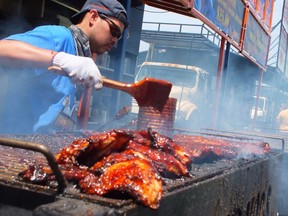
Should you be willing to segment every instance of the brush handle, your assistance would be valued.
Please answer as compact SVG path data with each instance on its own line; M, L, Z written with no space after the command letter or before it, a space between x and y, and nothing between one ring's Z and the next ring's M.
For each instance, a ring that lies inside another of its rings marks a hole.
M108 79L104 77L102 77L103 85L104 86L106 87L115 89L123 91L128 93L133 96L133 86L134 84L125 83L109 79Z
M132 88L134 84L129 84L113 80L105 78L106 77L102 76L103 86L110 88L111 88L124 91L128 93L133 96L133 90ZM63 76L67 76L68 78L68 75L63 71L61 67L55 66L51 66L47 68L49 69L48 70L56 73L55 70L59 74Z

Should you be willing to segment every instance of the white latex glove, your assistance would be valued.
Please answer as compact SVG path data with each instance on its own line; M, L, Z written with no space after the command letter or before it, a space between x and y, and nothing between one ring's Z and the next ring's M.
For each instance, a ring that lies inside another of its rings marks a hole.
M102 87L102 83L103 83L100 72L94 61L91 58L87 57L77 56L69 54L62 52L58 52L54 57L52 61L53 66L59 67L62 69L60 70L55 70L56 73L63 75L63 72L67 75L72 78L73 82L77 84L82 84L89 87L92 86L96 89L101 89Z

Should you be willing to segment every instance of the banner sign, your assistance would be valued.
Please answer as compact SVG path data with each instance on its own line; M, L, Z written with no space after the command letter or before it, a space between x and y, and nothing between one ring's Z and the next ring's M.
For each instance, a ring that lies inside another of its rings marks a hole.
M285 62L285 70L284 68L286 78L288 78L288 44L286 44L286 54L285 59L286 57ZM288 40L288 36L286 32L287 41Z
M241 30L244 14L245 4L240 0L195 0L194 5L195 9L212 22L217 27L231 38L237 43L240 43Z
M283 5L282 14L281 27L279 37L279 43L277 59L277 67L281 72L285 74L286 77L288 77L288 34L287 35L288 29L288 0L284 0Z
M287 33L288 31L288 0L284 0L283 6L282 25Z
M256 11L256 4L257 6L256 0L248 0L248 3L251 5L249 6L253 8L252 9Z
M270 38L269 36L259 24L251 13L249 13L249 15L246 28L243 50L256 60L258 63L264 67L266 67L266 58L269 46Z
M271 29L273 8L274 4L274 0L247 0L247 2L249 5L250 11L252 8L252 10L255 14L257 16L257 20L263 24L267 30Z
M261 20L264 20L265 12L265 8L266 0L258 0L258 3L257 12Z
M272 17L274 4L274 0L266 0L266 4L265 15L264 23L270 30L272 27Z
M279 49L278 52L277 66L279 70L283 73L284 73L285 69L285 63L287 51L287 34L282 26L280 33Z

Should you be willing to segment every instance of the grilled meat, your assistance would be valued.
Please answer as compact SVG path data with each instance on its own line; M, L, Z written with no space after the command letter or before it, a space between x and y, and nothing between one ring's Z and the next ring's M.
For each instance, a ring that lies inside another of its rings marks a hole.
M91 166L97 161L108 155L114 151L119 151L124 148L127 143L129 142L131 135L129 131L119 130L113 130L108 132L89 136L88 138L75 140L72 144L64 148L56 155L56 159L59 164L69 163L81 165Z
M51 179L52 174L53 174L51 169L48 167L40 165L30 165L27 169L22 172L19 173L17 177L18 179L26 182L30 182L40 184L46 184L49 179Z
M270 151L270 147L268 143L259 141L242 141L230 140L211 138L200 136L195 136L178 134L173 137L174 141L178 143L192 155L194 163L197 159L198 160L202 161L209 158L210 162L212 158L216 159L227 158L246 157L250 157L254 155L260 156L265 154Z
M132 149L128 149L119 153L117 152L112 153L101 160L97 162L91 167L90 166L89 170L96 175L101 175L107 167L113 165L113 164L125 161L138 157L144 160L151 162L150 158L149 158L142 153L138 151L136 151Z
M157 171L147 157L143 155L139 157L140 152L134 153L130 150L119 153L114 153L100 161L101 165L96 163L90 170L93 170L97 175L97 169L101 168L101 175L99 176L92 174L88 175L78 183L82 191L88 194L104 195L114 191L121 191L130 195L143 204L151 208L155 209L159 206L159 202L162 196L162 181Z
M221 158L234 158L240 155L244 152L250 154L264 154L270 151L270 147L268 143L256 142L229 141L198 136L175 135L172 139L149 129L145 131L112 130L107 132L91 134L86 138L76 140L70 145L64 148L56 155L56 159L64 175L69 181L76 182L79 187L83 192L88 194L107 195L115 192L119 192L133 197L139 202L151 208L156 209L159 205L160 200L162 196L162 177L171 178L186 176L190 176L189 170L191 166L191 161L196 162L209 162ZM50 168L46 165L31 165L28 169L18 174L19 178L24 181L42 184L46 184L56 179Z
M135 150L144 154L152 160L152 162L158 171L163 177L167 177L171 178L174 177L189 176L189 172L188 167L187 167L183 164L176 158L171 155L156 149L153 149L147 146L143 145L140 144L134 141L130 141L127 147L126 148Z
M50 181L54 181L55 180L55 176L53 172L49 166L45 165L30 165L27 169L22 172L21 171L18 175L18 179L27 182L35 183L44 185L45 184ZM62 172L68 181L74 182L78 183L78 182L89 174L90 174L87 167L83 166L76 166L72 164L60 164L59 167Z
M134 140L141 144L148 146L152 148L157 149L171 155L176 158L183 164L187 167L191 165L191 154L184 148L176 143L170 138L166 136L160 134L150 129L146 130L148 131L141 131L136 135L138 135Z

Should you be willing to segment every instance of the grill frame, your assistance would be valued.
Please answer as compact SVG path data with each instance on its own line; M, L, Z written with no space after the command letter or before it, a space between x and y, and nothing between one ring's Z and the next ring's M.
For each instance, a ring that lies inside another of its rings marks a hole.
M160 206L157 210L152 210L137 204L131 199L115 199L88 195L80 193L70 185L62 193L58 193L57 187L53 188L48 188L45 186L37 186L35 191L35 185L0 179L0 190L10 195L0 199L0 203L19 207L31 210L36 215L43 215L48 214L53 208L56 216L58 211L62 213L58 215L66 215L61 208L57 209L56 207L66 205L79 206L84 203L86 203L81 209L92 211L101 209L104 215L110 211L118 215L183 215L187 214L200 215L252 215L259 212L263 212L272 215L277 211L277 203L278 179L275 171L283 156L283 149L273 151L268 157L239 161L228 167L218 168L204 175L194 179L180 179L164 187L164 195L161 201ZM244 190L249 180L253 186L246 190ZM73 210L78 212L77 208L68 208L66 214ZM241 199L236 194L245 194ZM229 134L217 134L219 135L232 136ZM234 191L229 195L229 191ZM215 189L221 188L215 192ZM283 144L280 138L281 145Z

